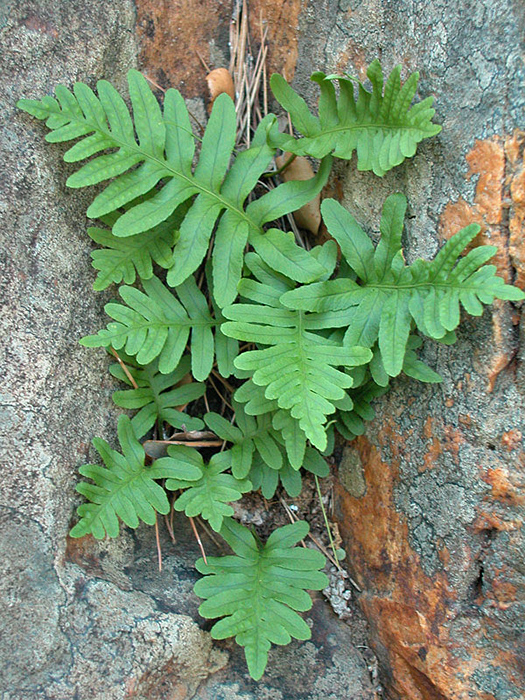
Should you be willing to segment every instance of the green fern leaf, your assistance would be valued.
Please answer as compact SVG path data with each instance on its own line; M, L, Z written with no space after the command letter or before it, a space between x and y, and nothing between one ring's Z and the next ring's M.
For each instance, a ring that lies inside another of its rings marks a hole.
M388 390L388 386L381 386L369 379L359 386L350 390L349 395L351 402L351 407L348 411L338 407L336 418L336 426L339 433L347 440L352 440L356 437L363 434L366 428L366 422L372 420L375 416L375 412L371 404L374 399L385 394Z
M403 370L409 334L414 323L423 334L438 340L448 341L448 334L456 328L460 319L460 303L471 315L481 315L484 304L492 303L494 298L517 301L525 298L520 289L504 283L492 265L483 265L497 252L494 246L480 246L458 260L460 254L479 231L478 224L472 224L461 230L446 243L433 261L416 260L410 267L405 265L401 249L401 236L406 199L397 193L386 200L381 224L382 240L375 250L372 243L347 211L334 200L324 200L322 211L328 230L339 244L349 266L362 282L349 278L342 278L310 284L284 293L280 300L286 308L305 311L346 313L348 329L343 343L351 348L357 344L369 347L378 342L384 368L389 376L396 376Z
M222 331L222 325L226 320L222 313L222 308L216 303L213 287L213 277L210 260L205 268L210 300L217 324L215 334L215 351L217 363L217 368L220 375L226 379L235 372L234 361L239 353L239 346L238 341L227 336Z
M83 481L77 487L77 491L86 497L89 502L79 506L77 510L80 520L72 529L70 533L71 537L80 537L91 533L96 539L102 539L106 536L115 537L119 535L119 518L129 527L136 528L141 520L150 526L155 523L156 513L165 514L169 512L170 506L165 491L155 480L173 477L195 480L200 477L200 472L192 466L157 461L151 467L145 466L145 452L135 435L129 417L121 415L118 422L118 435L122 450L122 454L114 450L102 439L95 437L92 443L104 462L105 468L95 464L83 465L79 470L82 475L92 480L93 483Z
M223 617L210 629L213 639L233 637L244 650L251 678L258 680L264 672L267 662L267 655L272 643L282 645L288 644L292 638L303 640L309 639L311 635L309 627L296 611L304 612L311 608L312 602L305 589L320 590L328 585L328 578L321 571L325 562L324 557L316 550L293 547L308 534L308 523L299 522L277 529L262 546L248 530L232 520L226 520L221 533L236 554L219 558L209 557L206 565L202 558L195 564L204 577L196 583L194 590L198 596L205 599L198 610L204 618Z
M205 297L198 288L192 276L175 290L180 301L155 276L148 280L143 280L144 293L133 287L123 286L118 290L126 305L110 303L105 306L106 313L115 320L97 334L81 338L81 344L90 347L113 347L117 350L123 347L128 355L135 356L138 364L147 365L158 357L158 369L163 374L170 373L177 367L191 333L192 355L192 372L197 381L206 379L212 368L214 353L214 342L212 329L217 323L210 315Z
M163 228L159 227L153 232L148 232L134 236L124 240L115 236L107 229L91 227L86 231L92 240L105 248L95 250L91 254L93 267L99 271L93 287L97 291L105 289L112 283L120 284L123 280L126 284L134 284L137 275L142 279L150 279L153 275L153 261L166 269L171 261L172 248L175 240L175 231L167 227Z
M281 445L282 461L282 466L278 469L273 468L263 461L259 454L254 454L251 468L248 477L252 483L254 491L260 489L263 496L267 499L273 498L280 482L290 498L297 498L302 490L302 480L299 468L292 465L288 458L288 453ZM323 478L329 475L329 467L317 449L306 446L299 466L311 473Z
M178 91L170 89L165 93L163 112L147 83L139 72L133 70L128 73L129 90L133 112L132 118L125 103L116 90L106 81L97 82L98 97L87 85L76 83L73 93L63 86L56 87L57 100L46 96L42 101L20 100L17 106L45 122L52 131L46 137L47 141L58 142L81 138L64 156L66 162L77 162L96 155L67 179L68 187L83 187L114 179L95 199L87 211L89 217L98 218L116 210L157 187L158 191L146 201L134 204L114 223L114 237L130 237L150 231L170 217L179 205L194 198L182 223L172 257L167 279L170 286L178 287L199 267L207 252L212 232L217 223L212 259L215 297L221 307L233 301L241 274L245 246L248 241L264 256L267 248L263 225L308 203L324 186L330 170L330 158L324 160L316 177L309 181L285 183L245 207L246 199L267 167L275 151L268 144L267 134L276 118L271 114L260 123L250 149L238 155L230 168L236 132L236 117L233 102L225 93L216 98L204 136L197 166L192 173L195 142L184 100ZM312 281L317 275L311 275L301 281ZM109 149L117 149L110 153L98 154Z
M143 437L158 421L167 423L174 428L190 430L201 430L205 427L202 420L177 409L177 407L190 403L203 395L206 389L205 384L193 382L175 387L190 371L190 357L184 356L175 371L162 375L158 370L158 362L154 361L142 369L131 358L121 357L139 388L114 392L112 397L117 406L127 409L140 409L132 419L132 425L137 438ZM117 363L110 366L110 371L113 376L129 385L132 385L122 366Z
M252 464L254 453L258 453L264 462L273 469L279 469L282 465L282 457L273 427L270 414L253 417L247 414L240 403L234 401L233 405L235 412L235 426L217 413L208 413L203 417L207 425L216 435L224 440L233 444L232 448L227 451L231 457L232 474L238 479L242 479L249 474Z
M267 346L263 349L243 353L234 361L237 368L253 372L252 380L255 384L265 387L265 396L269 399L276 399L279 407L289 411L313 445L322 450L326 448L326 434L324 428L327 415L335 411L333 401L344 398L346 388L352 384L350 377L335 367L340 366L356 366L370 361L371 353L368 349L359 347L344 347L310 331L310 327L319 328L319 317L298 311L288 311L277 301L271 301L272 288L252 280L242 280L238 289L243 297L257 302L262 298L268 299L272 304L236 304L224 309L224 315L235 322L225 323L222 328L224 333L234 338Z
M238 479L229 474L223 474L231 465L231 455L223 452L214 454L210 460L209 464L205 465L201 455L194 449L182 446L169 446L168 451L169 458L173 458L178 463L187 463L199 470L200 475L198 479L171 478L166 481L166 488L171 490L185 489L184 493L173 503L176 511L184 511L187 516L192 517L199 515L209 521L211 527L218 533L221 529L224 518L233 515L234 511L229 503L240 499L242 494L252 490L252 483L246 479Z
M436 110L432 108L433 97L429 97L410 108L410 104L415 94L419 77L419 73L413 73L402 86L399 66L393 69L385 84L379 60L374 60L368 69L367 75L372 84L372 93L358 82L358 94L356 99L352 79L338 76L327 76L321 72L314 73L310 78L320 86L319 116L315 117L311 114L306 103L286 82L282 76L274 74L271 79L271 88L278 101L290 114L293 124L304 137L297 140L284 134L272 135L273 143L282 149L298 155L309 155L320 159L330 153L340 158L350 159L356 149L358 170L371 170L380 176L414 155L419 142L440 132L442 127L431 122ZM333 80L338 80L340 92L337 99Z
M123 281L127 284L133 284L138 276L142 279L150 279L153 275L153 261L163 268L168 269L172 264L172 255L173 247L178 237L178 229L187 209L187 205L182 205L163 222L157 225L154 229L125 238L115 236L111 230L92 227L88 228L87 233L95 242L104 247L91 252L93 267L99 271L94 286L95 291L103 290L113 283L119 284ZM109 225L114 225L121 214L113 213L103 217L103 221Z

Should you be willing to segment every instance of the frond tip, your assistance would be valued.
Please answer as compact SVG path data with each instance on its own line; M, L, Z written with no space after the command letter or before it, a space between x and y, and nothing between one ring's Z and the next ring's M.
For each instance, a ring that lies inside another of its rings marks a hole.
M405 158L414 156L419 142L440 132L442 127L432 122L435 111L432 107L433 97L428 97L410 108L411 102L415 94L419 77L419 73L413 73L401 86L400 65L393 69L385 84L380 63L376 58L369 66L367 75L372 84L371 93L358 81L358 96L354 96L353 79L316 72L310 78L320 86L319 116L315 117L310 111L306 103L286 82L282 76L274 74L271 79L272 90L279 103L289 112L294 127L305 136L297 140L287 135L272 133L272 144L297 155L309 155L318 159L330 154L343 159L350 159L355 149L357 153L357 169L364 171L371 170L379 176L401 163ZM338 98L333 83L337 79L340 91Z
M174 502L174 510L179 511L184 511L188 517L200 516L209 522L210 526L218 533L221 529L224 518L233 515L234 511L229 503L240 499L243 493L249 492L252 488L251 482L246 479L238 479L231 475L223 473L231 467L231 458L228 453L220 452L213 455L210 460L209 464L205 464L202 457L198 451L189 447L178 445L173 445L168 448L169 459L178 463L186 464L199 470L199 475L198 479L173 478L166 481L166 488L170 490L184 489L184 493Z
M350 277L315 283L286 292L279 301L286 307L296 310L323 312L332 311L347 312L348 329L343 344L352 347L357 344L370 348L377 340L385 371L390 376L397 376L403 369L410 332L414 324L422 334L443 342L460 323L460 303L470 315L480 316L483 311L483 304L490 304L496 299L518 301L525 298L525 294L517 287L505 284L504 280L496 275L496 266L484 264L497 253L495 246L478 246L463 257L459 256L480 231L478 224L471 224L454 235L442 248L433 261L419 259L409 266L405 264L401 247L401 238L406 202L404 195L396 194L386 198L380 225L382 237L376 248L349 212L333 199L326 199L321 208L328 231L340 245L343 256L361 283Z

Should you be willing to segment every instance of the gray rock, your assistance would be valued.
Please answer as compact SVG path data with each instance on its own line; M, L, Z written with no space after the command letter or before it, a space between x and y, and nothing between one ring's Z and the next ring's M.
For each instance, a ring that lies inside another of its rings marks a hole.
M273 650L264 683L254 684L247 675L241 651L230 642L212 643L197 616L198 601L193 594L195 546L181 524L175 546L163 536L164 569L156 572L154 533L144 528L109 543L67 541L67 533L77 500L74 489L77 467L93 456L89 443L94 434L115 441L115 415L105 353L81 348L77 339L101 326L105 296L93 293L85 213L90 196L64 187L70 168L61 162L61 147L44 143L44 127L15 109L16 99L50 94L57 83L94 82L103 76L122 88L127 69L136 65L135 3L74 0L5 0L0 7L2 196L2 332L0 406L4 463L0 518L2 562L0 629L1 690L4 699L129 698L274 699L372 698L374 692L352 634L317 600L309 618L314 622L312 642ZM442 386L422 386L400 377L389 394L377 401L378 417L346 456L338 505L352 573L364 588L361 598L389 692L403 699L485 697L489 700L518 700L522 678L525 565L523 558L523 366L520 315L509 305L500 305L479 319L466 319L455 347L426 344L421 355L445 377ZM299 18L298 59L294 84L314 107L317 90L307 78L314 68L363 75L366 64L379 55L386 71L401 62L405 71L421 70L420 98L434 93L441 135L421 145L416 156L382 178L355 170L355 161L336 164L331 184L372 237L377 237L382 202L393 191L403 190L409 201L405 240L408 260L433 256L461 213L484 223L486 239L500 246L499 267L508 278L523 281L525 254L519 228L522 209L524 70L520 44L525 22L522 4L512 0L447 3L442 0L323 0L305 5ZM227 48L214 45L217 57Z
M373 638L390 692L403 699L480 697L517 700L523 693L525 574L523 565L524 475L523 433L525 424L520 309L511 304L497 304L478 319L465 317L455 346L446 347L427 341L421 356L444 377L443 385L425 386L403 377L395 381L391 392L376 401L377 418L346 455L342 470L339 506L351 569L364 590L361 601L373 629ZM307 79L311 70L346 71L363 79L365 66L379 55L385 72L402 63L404 78L413 70L420 70L419 98L435 95L436 121L444 126L440 135L420 145L416 156L379 179L371 173L358 173L354 162L336 164L332 186L358 220L376 239L383 200L394 191L403 191L409 200L404 240L407 260L432 257L447 237L474 219L484 226L483 242L497 245L500 273L523 286L523 159L525 103L523 49L524 14L522 2L507 0L448 3L441 0L363 0L359 2L324 0L302 15L298 65L294 83L315 105L317 90ZM356 488L355 480L365 474L365 487Z
M109 77L121 87L126 71L136 63L133 2L44 1L3 3L0 9L2 86L0 118L2 122L2 290L2 384L0 390L3 468L0 516L2 567L0 629L0 693L5 700L44 698L113 700L133 691L136 697L150 697L149 688L159 682L158 674L170 664L177 669L178 688L191 696L201 681L226 663L227 655L213 648L209 635L182 611L162 610L154 597L134 589L125 567L132 564L133 540L129 537L94 550L90 560L96 570L91 574L71 561L79 552L66 552L66 537L77 500L74 490L77 468L90 455L89 443L94 434L115 441L115 412L110 401L111 387L104 353L82 349L77 340L102 324L104 295L94 295L85 214L88 196L64 188L69 168L62 163L61 148L45 143L43 126L14 108L16 99L50 94L56 84ZM187 594L188 585L179 589L180 600Z

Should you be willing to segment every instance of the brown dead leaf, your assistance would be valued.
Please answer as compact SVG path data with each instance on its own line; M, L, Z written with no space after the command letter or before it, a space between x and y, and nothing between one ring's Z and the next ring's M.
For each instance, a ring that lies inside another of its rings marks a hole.
M217 68L208 73L206 77L210 95L210 102L209 107L210 111L217 96L223 93L225 93L229 95L234 102L235 100L235 91L232 77L229 71L225 68Z
M193 379L191 374L187 373L176 385L176 388L192 383ZM186 403L187 404L180 405L175 407L175 409L181 412L185 410L185 409L188 404Z
M319 193L313 200L292 214L298 226L316 235L319 229L321 221L320 204L321 199ZM312 179L315 174L309 161L306 157L298 156L280 173L280 177L285 181L302 181ZM278 168L282 168L293 156L289 153L285 153L281 156L276 157L276 163Z

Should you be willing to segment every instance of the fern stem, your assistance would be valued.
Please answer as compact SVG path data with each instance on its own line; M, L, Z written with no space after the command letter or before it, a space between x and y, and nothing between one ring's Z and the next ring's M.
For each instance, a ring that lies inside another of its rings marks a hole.
M171 539L174 544L176 543L176 539L174 533L173 524L174 510L173 503L173 499L171 502L170 514L164 516L166 526L168 530Z
M331 548L333 552L334 556L334 562L339 571L343 570L339 563L335 545L331 532L328 519L324 505L322 499L322 495L318 478L316 474L313 475L315 480L318 497L324 520Z
M158 564L159 572L162 572L162 553L160 541L158 522L157 514L155 514L155 530L156 542L158 557Z
M115 350L111 347L110 346L110 351L115 357L119 363L134 388L134 389L138 389L138 386L135 380L129 371L127 367L123 362Z
M189 516L190 523L194 533L201 552L205 564L208 564L205 551L194 521L193 517Z
M273 176L278 175L288 168L291 163L295 160L297 156L296 154L292 154L288 160L279 168L277 170L266 173L263 174L263 176L268 178Z

